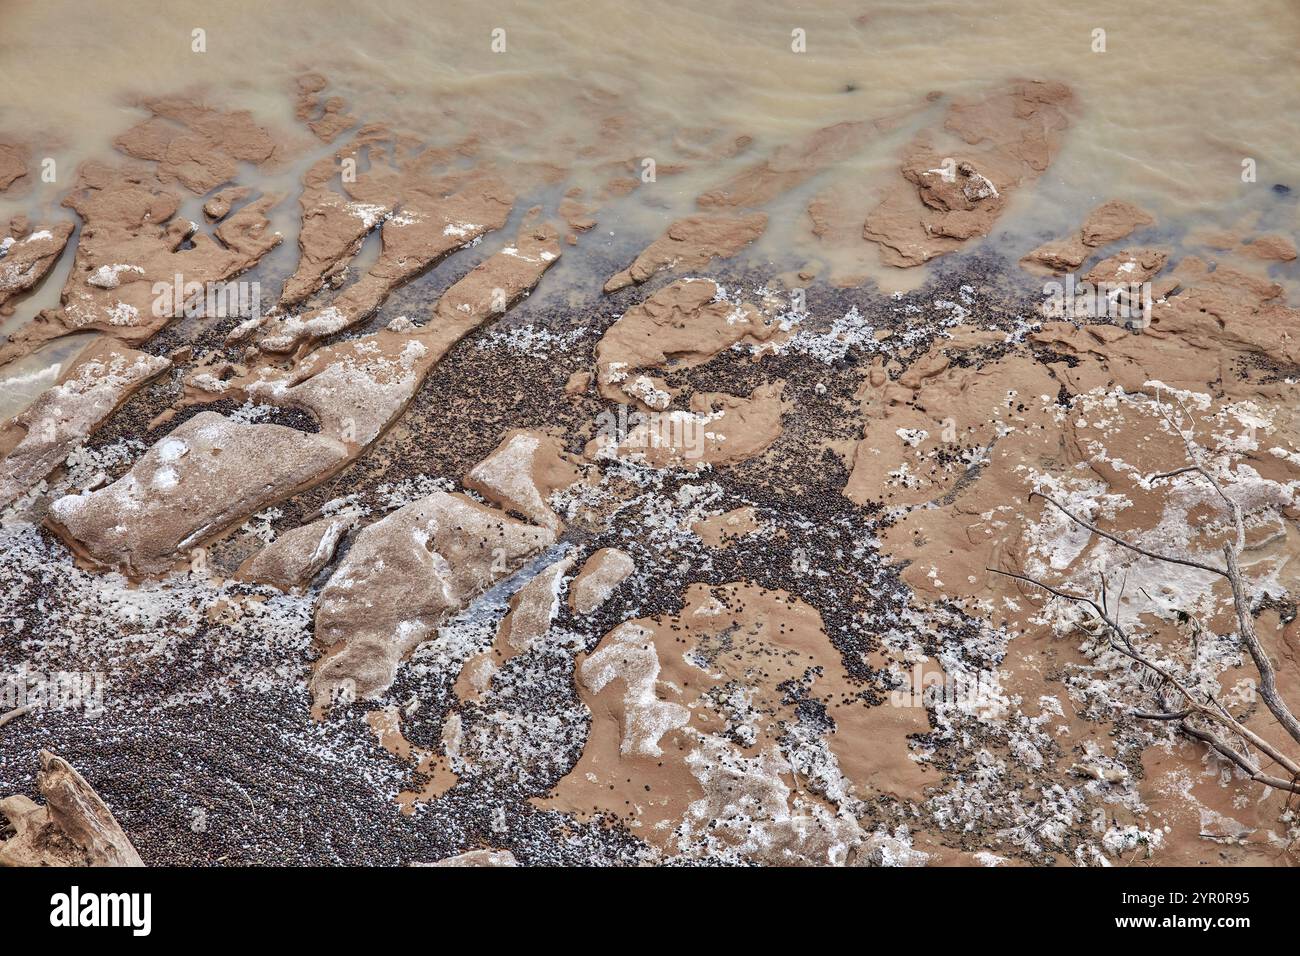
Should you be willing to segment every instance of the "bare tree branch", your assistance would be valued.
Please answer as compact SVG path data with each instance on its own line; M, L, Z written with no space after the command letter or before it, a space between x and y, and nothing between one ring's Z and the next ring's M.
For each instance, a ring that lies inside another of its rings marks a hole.
M1110 532L1104 530L1078 516L1051 497L1040 492L1032 491L1028 497L1039 497L1050 503L1077 524L1102 537L1106 538L1127 549L1154 560L1191 567L1227 577L1224 569L1190 559L1186 559L1151 551L1134 544Z
M988 568L992 572L1038 587L1053 597L1089 606L1105 628L1109 646L1162 680L1155 692L1161 710L1154 712L1135 709L1130 713L1138 719L1175 722L1180 731L1204 744L1261 784L1300 795L1300 758L1288 755L1235 718L1223 703L1207 692L1199 696L1166 667L1153 661L1137 648L1120 621L1127 572L1111 609L1110 587L1105 574L1098 573L1100 603L1092 597L1059 588L1025 574ZM1179 435L1191 464L1150 478L1155 481L1186 474L1197 474L1210 484L1229 514L1235 534L1234 542L1222 547L1225 563L1223 569L1197 560L1152 551L1096 526L1048 495L1034 491L1030 496L1044 499L1079 526L1130 551L1158 562L1194 568L1228 579L1240 637L1260 676L1258 695L1272 715L1293 741L1300 745L1300 723L1277 691L1275 669L1254 627L1247 586L1238 561L1246 546L1245 520L1241 507L1205 463L1202 451L1191 434L1177 424L1158 396L1154 403L1168 426ZM1285 771L1289 778L1268 772L1251 752L1251 747ZM1193 627L1192 646L1196 654L1203 624L1190 614ZM1189 408L1179 399L1182 411L1194 429L1196 422ZM1166 699L1166 694L1176 694L1182 703Z
M1111 646L1118 652L1140 664L1174 687L1187 704L1188 716L1197 715L1224 726L1254 746L1294 776L1300 779L1300 763L1284 754L1267 741L1232 717L1219 703L1211 698L1212 704L1203 703L1173 674L1138 651L1121 625L1092 598L1068 592L1022 574L987 567L990 572L1023 581L1047 591L1054 596L1089 605L1114 637L1110 641ZM1282 787L1300 794L1300 781L1293 786ZM1180 729L1187 730L1189 725L1185 717L1180 724ZM1204 731L1197 738L1207 740ZM1250 773L1259 774L1259 768L1255 767Z
M9 722L25 715L34 709L34 705L30 704L26 704L13 709L0 715L0 728Z
M1300 724L1277 692L1275 671L1272 662L1260 643L1248 605L1243 579L1237 561L1237 556L1230 547L1225 546L1224 553L1227 561L1239 626L1239 633L1260 675L1259 695L1269 710L1296 743L1300 743Z

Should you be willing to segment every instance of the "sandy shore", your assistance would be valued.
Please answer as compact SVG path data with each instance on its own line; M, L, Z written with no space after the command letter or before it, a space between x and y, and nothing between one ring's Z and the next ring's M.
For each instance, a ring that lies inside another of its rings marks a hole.
M43 133L0 128L0 196L15 212L0 247L0 378L6 386L0 457L0 863L607 865L1291 865L1300 835L1291 807L1300 757L1300 628L1296 615L1300 438L1295 181L1240 179L1241 195L1199 218L1125 182L1086 203L1053 204L1098 106L1050 73L949 86L774 141L737 129L685 130L647 166L629 114L593 95L589 140L565 126L569 167L544 153L512 163L486 108L454 139L400 121L321 65L276 86L277 121L238 106L223 86L138 97L109 145L42 185Z

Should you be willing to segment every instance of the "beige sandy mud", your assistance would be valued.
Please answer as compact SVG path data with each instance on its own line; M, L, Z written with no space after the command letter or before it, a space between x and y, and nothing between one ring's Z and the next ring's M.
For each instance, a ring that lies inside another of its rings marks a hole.
M172 365L169 359L134 351L105 336L98 336L75 357L53 386L41 393L33 403L0 430L0 506L7 504L51 472L140 386Z
M787 594L738 582L721 586L691 585L681 614L621 623L577 664L578 686L592 713L592 729L581 759L545 803L582 815L602 811L619 816L632 830L667 853L721 860L798 864L844 864L869 837L854 819L862 800L874 793L912 794L939 780L908 758L906 735L928 729L923 710L871 706L857 696L815 610ZM826 705L830 721L817 727L803 725L796 716L787 681Z
M749 305L736 305L720 297L718 284L706 279L677 280L626 311L604 334L595 349L597 383L603 397L647 409L666 409L675 393L656 377L645 372L666 367L687 368L704 363L739 342L766 343L779 333L779 324Z
M343 270L359 250L366 236L382 218L391 212L391 205L376 209L351 200L332 188L330 184L338 169L338 159L326 157L309 168L303 175L303 189L300 195L301 222L298 239L300 256L296 271L284 282L280 302L281 306L298 305L331 281L341 281Z
M1295 588L1293 565L1300 546L1291 524L1300 482L1297 421L1288 397L1294 386L1273 370L1292 368L1298 312L1281 303L1277 287L1256 275L1182 260L1178 292L1154 303L1151 324L1138 334L1107 324L1046 323L1029 338L1046 352L969 362L994 343L973 330L956 329L891 381L872 371L862 397L866 428L847 493L899 508L880 540L922 609L954 604L1013 635L999 669L1002 692L1020 698L1022 718L1040 723L1073 747L1061 753L1039 743L1019 754L1055 778L1111 793L1134 792L1142 800L1115 817L1104 841L1108 858L1197 862L1214 855L1204 841L1230 847L1233 862L1264 861L1281 846L1276 813L1280 794L1255 790L1245 777L1208 779L1197 744L1173 737L1167 746L1153 746L1163 729L1140 723L1142 760L1135 765L1112 738L1098 735L1097 716L1143 708L1147 688L1127 680L1121 658L1109 659L1105 637L1070 601L1050 601L1042 590L988 570L1018 572L1073 593L1095 594L1101 573L1112 581L1111 598L1143 647L1195 683L1240 690L1254 680L1247 660L1207 650L1210 633L1231 633L1237 626L1227 585L1213 574L1150 560L1073 521L1039 496L1048 495L1098 528L1155 552L1213 564L1233 531L1222 496L1189 463L1205 466L1244 514L1243 570L1262 596ZM1257 628L1267 654L1280 662L1293 657L1291 624L1262 605ZM1251 730L1283 746L1286 734L1262 708L1249 713ZM1283 697L1300 691L1284 664Z
M252 188L235 186L219 190L204 202L203 209L205 218L210 221L219 221L228 216L235 204L241 202L250 196L252 192Z
M736 540L761 531L763 527L753 507L746 506L705 519L692 525L690 529L712 548L722 548Z
M931 355L913 364L897 381L890 381L881 368L870 368L860 391L864 424L863 438L856 447L845 495L861 505L876 499L887 504L915 504L939 500L983 460L986 453L1008 430L1032 429L1043 432L1051 428L1050 405L1060 388L1047 369L1029 359L1015 358L982 369L953 367L942 346L936 346ZM1043 418L1044 395L1050 412Z
M554 229L546 224L522 228L517 244L492 256L454 284L439 301L430 320L419 326L400 316L378 332L316 349L286 369L272 363L217 377L204 370L191 377L191 384L210 399L227 394L243 394L266 403L309 410L326 432L349 444L355 455L376 438L404 409L437 362L464 336L493 315L500 314L531 290L560 255Z
M897 179L884 199L867 217L863 237L879 244L884 262L909 268L955 250L972 238L986 235L1002 213L1010 196L1042 175L1060 150L1074 94L1064 84L1035 81L1017 81L1000 91L981 97L953 100L942 128L958 139L949 146L939 145L939 131L922 133L910 144Z
M12 300L39 283L51 269L65 247L74 227L71 223L59 222L29 232L19 229L23 234L15 234L11 225L11 235L0 240L0 315L12 314L14 308Z
M560 609L562 592L575 559L570 555L545 567L512 596L508 610L497 629L492 645L488 650L466 661L455 683L456 696L462 701L478 701L490 686L494 675L503 665L517 655L528 651L547 636Z
M1134 204L1119 200L1112 200L1100 206L1092 211L1082 225L1080 237L1087 246L1096 247L1125 238L1137 229L1154 225L1156 221L1153 216Z
M331 471L347 458L347 447L335 439L274 424L252 424L235 421L213 412L201 412L177 427L146 452L123 477L101 489L61 498L52 503L50 515L58 530L95 562L135 573L161 573L222 529Z
M528 293L560 255L553 228L544 224L523 227L515 245L492 256L450 287L438 303L430 320L420 325L400 316L379 331L312 350L286 368L272 360L257 360L250 366L225 363L201 364L187 377L190 402L204 402L228 395L310 411L324 431L347 443L356 455L399 416L431 370L459 340L491 316L499 314Z
M385 218L381 228L382 250L378 261L361 277L327 305L303 314L272 318L258 344L265 352L289 352L303 340L312 341L341 331L372 315L393 289L437 263L441 258L504 225L515 198L502 181L491 176L451 174L422 188L415 187L400 196L400 212Z
M261 507L322 481L361 454L403 411L435 364L466 334L494 313L494 291L504 289L505 302L514 302L538 281L555 258L519 256L519 249L558 249L552 228L533 225L521 234L520 245L492 256L447 291L459 304L418 327L408 320L396 319L383 330L313 351L286 369L270 364L246 368L202 365L187 377L189 402L201 402L232 395L310 412L320 426L317 434L284 427L231 422L205 411L178 428L177 433L197 420L221 422L223 447L233 453L205 465L219 479L205 504L177 511L150 531L113 522L96 531L89 514L122 496L133 501L141 496L139 481L161 480L164 497L171 493L169 463L155 460L170 439L162 439L122 480L99 492L100 499L70 498L54 510L55 520L65 526L64 515L80 530L70 533L87 547L90 557L107 564L123 563L136 570L156 572L166 567L165 548L191 548ZM266 461L279 447L288 450L283 460ZM158 503L143 506L152 514ZM241 487L254 479L254 488Z
M618 586L635 572L635 562L626 552L615 548L603 548L589 557L575 578L569 589L569 604L574 613L585 615L593 612L608 600Z
M1140 248L1122 250L1100 261L1085 274L1084 281L1098 283L1124 284L1146 282L1160 272L1168 261L1168 255L1164 250Z
M647 247L627 269L613 276L605 283L604 291L610 293L633 284L643 283L660 271L694 271L704 267L712 258L729 258L760 236L766 228L768 216L762 212L746 215L732 216L716 214L691 216L673 223L662 237Z
M1244 265L1254 262L1290 262L1296 259L1296 245L1292 238L1275 233L1256 234L1259 216L1245 216L1234 229L1224 230L1200 228L1192 230L1187 237L1189 242L1217 252L1226 252L1231 255L1234 265Z
M131 346L144 342L183 311L191 283L206 290L210 284L224 282L254 266L282 238L271 230L266 214L279 198L267 195L241 208L217 227L215 239L200 232L194 223L176 217L181 202L177 194L161 184L149 166L89 163L81 168L74 191L62 201L84 219L72 268L56 309L43 310L34 320L18 330L0 350L0 365L26 354L44 342L73 332L93 330L108 334ZM182 289L175 288L177 275L182 277Z
M1150 324L1138 336L1112 326L1089 325L1081 329L1069 323L1047 323L1032 336L1036 342L1069 344L1070 350L1093 360L1074 367L1058 367L1057 373L1072 391L1085 391L1098 384L1116 383L1131 391L1146 390L1146 383L1155 380L1174 387L1224 393L1234 397L1280 399L1289 386L1267 370L1295 364L1300 357L1300 311L1286 305L1281 286L1257 275L1222 266L1212 271L1196 257L1184 257L1170 277L1184 290L1153 305Z
M208 386L220 395L236 384L249 398L269 404L308 410L320 425L321 431L350 446L352 457L374 441L403 410L444 351L431 341L439 330L428 327L418 329L404 322L371 334L317 349L286 371L272 365L259 370L249 381L213 379L210 374L191 380L201 389Z
M142 18L127 14L95 24L100 84L69 84L64 54L31 55L5 93L24 138L0 140L0 199L16 217L0 266L16 269L6 386L55 386L0 433L0 488L21 498L0 527L0 592L15 599L3 650L42 666L113 670L115 706L94 726L72 713L4 725L0 761L78 740L79 766L104 794L154 793L183 778L217 825L131 810L131 837L151 861L194 863L1087 865L1274 863L1294 858L1300 832L1283 793L1264 791L1174 727L1134 716L1158 701L1087 613L997 569L1093 594L1102 574L1140 646L1231 706L1263 740L1286 741L1255 701L1225 586L1192 566L1167 574L1101 532L1209 561L1233 535L1224 504L1240 506L1249 609L1286 698L1299 701L1295 607L1300 464L1294 202L1298 173L1269 80L1244 99L1228 82L1234 49L1290 64L1276 10L1232 17L1197 8L1150 58L1158 81L1085 66L1070 32L1026 5L990 19L941 9L810 13L809 57L786 51L786 11L751 2L731 31L683 8L670 45L617 5L572 19L545 44L511 26L510 57L393 29L419 10L359 8L301 61L279 55L302 16L234 0L209 12L213 47L199 91L171 97L195 56L137 52ZM280 293L276 309L235 324L156 303L153 287L178 275L210 285L243 277ZM1128 328L1081 295L1051 315L1014 260L1095 283L1150 282L1151 315ZM61 15L69 41L85 39L65 0L17 0L5 36L30 53ZM1160 19L1134 9L1109 26L1115 54ZM48 204L64 201L81 217L80 246L59 246ZM1190 435L1224 496L1181 467ZM1038 496L1051 494L1101 531L1071 521ZM1245 151L1262 158L1255 184L1238 175ZM480 29L449 10L446 34ZM88 329L99 351L68 360ZM979 679L976 702L947 686ZM570 259L539 287L565 242ZM647 82L621 83L615 60Z
M239 576L244 579L274 586L286 590L305 586L330 562L344 534L356 523L352 517L326 517L286 532L246 560L239 568Z
M700 208L712 210L763 206L785 193L796 188L827 168L846 161L876 138L895 129L916 111L906 110L877 119L845 122L818 129L801 140L778 148L762 161L744 168L722 184L701 194L696 200Z
M546 567L533 578L512 597L508 611L498 630L496 647L502 643L513 652L526 651L547 634L560 609L562 588L574 563L573 557L567 557Z
M1090 212L1078 233L1063 239L1048 242L1030 252L1022 259L1023 263L1045 267L1053 272L1067 272L1078 268L1092 253L1093 249L1127 237L1139 229L1155 225L1156 221L1152 215L1134 204L1120 200L1110 200Z
M792 407L784 398L784 382L779 379L757 387L747 396L735 396L724 393L698 392L691 396L688 410L670 410L652 413L621 435L597 436L587 447L587 456L597 460L608 457L635 459L656 468L676 468L701 470L711 467L726 467L757 456L771 446L781 434L783 414Z
M392 683L399 663L442 622L498 580L517 569L531 555L554 542L554 533L516 520L462 496L440 492L409 504L362 530L321 593L316 619L315 639L326 651L311 680L312 695L318 707L341 695L351 698L373 697Z
M114 145L123 152L136 158L155 161L159 180L164 183L177 182L194 193L203 194L237 177L239 162L265 165L283 152L267 129L258 125L248 111L223 111L192 99L174 97L147 100L140 105L154 115L116 138Z
M4 138L0 138L0 193L8 190L27 175L30 158L30 150L21 143L10 141ZM19 187L15 187L15 191L22 187L20 182Z
M296 92L295 115L298 120L305 123L318 138L328 143L358 122L356 117L346 112L347 102L342 96L325 96L324 92L328 86L328 79L320 73L313 72L300 75L296 81Z
M1264 589L1295 586L1290 566L1300 547L1288 516L1294 511L1300 473L1288 450L1297 447L1296 417L1284 411L1259 416L1260 406L1163 389L1151 395L1100 387L1078 396L1070 410L1057 413L1054 431L1018 428L996 443L976 476L931 508L916 508L883 534L884 549L908 564L901 573L921 601L954 602L1014 633L1002 669L1004 691L1049 708L1028 710L1077 743L1074 751L1055 755L1038 746L1036 756L1054 777L1100 780L1104 787L1133 787L1150 808L1121 816L1122 826L1149 828L1178 820L1167 859L1198 859L1195 841L1206 834L1243 840L1252 853L1268 853L1275 811L1258 794L1241 800L1244 778L1202 788L1188 771L1187 743L1172 753L1156 747L1143 756L1143 767L1162 769L1138 780L1092 723L1100 710L1138 706L1144 692L1115 661L1105 664L1108 645L1069 602L1048 601L1042 591L987 570L1020 572L1076 594L1096 585L1099 573L1143 584L1111 593L1141 645L1193 680L1230 688L1249 678L1248 665L1235 655L1207 649L1208 631L1231 632L1234 622L1227 585L1211 573L1153 562L1076 523L1032 493L1051 496L1098 528L1155 552L1212 562L1231 529L1219 496L1200 476L1177 473L1189 454L1172 422L1185 429L1246 517L1245 572ZM1260 639L1279 662L1290 658L1288 630L1266 613L1259 622ZM1283 734L1266 713L1253 713L1247 718L1253 730L1280 744ZM1049 681L1051 673L1078 674L1082 683ZM1297 691L1293 672L1281 677L1285 695ZM1241 827L1230 834L1222 828L1229 819Z
M555 491L568 488L582 478L582 472L556 439L543 433L527 430L515 430L504 436L495 450L467 474L464 483L466 487L480 494L499 507L519 514L540 525L558 533L563 524L547 502Z
M316 332L342 321L355 321L375 308L397 284L433 265L440 258L503 225L515 195L498 177L479 169L456 169L460 155L454 150L428 148L383 126L371 124L359 129L348 144L311 165L303 174L298 266L284 284L280 301L282 308L301 304L322 289L342 285L346 270L368 235L379 227L383 246L381 256L355 291L340 301L339 316L309 312L297 322L312 322ZM299 338L308 331L293 323L276 334ZM332 185L340 178L341 192Z

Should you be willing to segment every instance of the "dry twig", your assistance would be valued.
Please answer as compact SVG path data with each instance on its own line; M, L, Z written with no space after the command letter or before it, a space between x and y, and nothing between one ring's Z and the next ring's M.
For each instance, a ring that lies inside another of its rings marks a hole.
M1099 600L1055 587L1028 575L991 568L992 572L1038 587L1052 596L1089 606L1105 628L1110 647L1162 679L1156 693L1159 711L1134 710L1132 715L1147 720L1175 722L1182 733L1202 742L1246 773L1252 780L1280 790L1300 794L1300 755L1287 754L1238 721L1220 701L1208 694L1195 694L1169 669L1153 661L1136 647L1118 617L1123 585L1112 612L1107 580L1100 574ZM1240 507L1205 463L1193 438L1175 423L1162 403L1155 402L1166 422L1181 437L1191 465L1152 477L1152 481L1193 473L1208 482L1224 505L1233 523L1234 541L1222 547L1225 563L1222 568L1196 560L1149 550L1088 522L1051 497L1034 491L1030 496L1042 498L1076 524L1135 553L1155 561L1199 569L1225 578L1230 584L1238 625L1238 634L1260 676L1258 686L1260 699L1292 740L1300 746L1300 723L1277 691L1275 670L1256 632L1239 560L1246 547L1245 521ZM1264 764L1259 754L1282 770L1284 776ZM1188 409L1182 411L1194 422Z

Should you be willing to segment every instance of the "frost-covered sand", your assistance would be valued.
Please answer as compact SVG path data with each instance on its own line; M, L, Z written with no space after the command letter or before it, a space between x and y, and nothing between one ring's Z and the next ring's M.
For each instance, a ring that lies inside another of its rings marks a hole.
M616 97L585 103L602 134L568 143L575 163L504 161L491 122L456 140L396 121L321 66L280 87L277 123L239 108L230 89L174 89L130 102L135 115L45 203L29 202L0 243L0 308L14 312L0 356L8 419L0 430L0 798L0 861L192 863L969 865L1291 864L1300 833L1284 791L1253 779L1191 732L1203 725L1141 715L1180 709L1171 679L1230 712L1244 756L1277 778L1300 748L1266 706L1227 581L1207 570L1236 541L1248 615L1284 700L1300 707L1298 580L1300 310L1294 309L1296 182L1243 183L1231 229L1124 186L1077 209L1049 199L1097 105L1053 75L961 82L888 109L757 142L742 128L684 132L660 156L657 175L691 184L645 220L627 197L654 197ZM17 203L38 177L39 136L0 129L0 196ZM1106 599L1154 678L1092 613L1027 581ZM1073 282L1126 284L1111 298L1044 294ZM812 245L772 250L794 209Z

